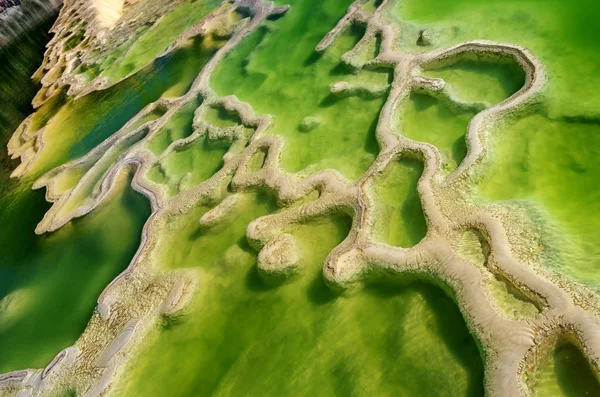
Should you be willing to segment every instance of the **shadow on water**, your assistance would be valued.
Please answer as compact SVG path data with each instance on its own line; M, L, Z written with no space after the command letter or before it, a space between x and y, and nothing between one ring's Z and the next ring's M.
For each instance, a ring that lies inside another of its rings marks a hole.
M307 296L310 302L317 305L324 305L330 303L340 296L332 290L332 289L328 287L323 278L322 271L319 271L314 277L312 282L309 285L307 291Z
M427 225L423 214L424 214L417 188L418 182L423 171L423 163L419 161L410 159L401 159L399 163L402 167L406 167L414 175L419 175L415 178L413 178L409 192L402 206L401 213L404 220L405 220L404 225L411 241L415 243L419 242L425 235L427 231Z
M557 347L554 353L553 357L555 365L554 372L558 384L563 396L569 397L588 396L600 396L600 385L593 372L588 362L578 348L571 344L567 344Z
M330 107L336 104L343 99L331 93L330 93L319 103L319 107L325 108Z
M406 282L400 279L395 282L376 283L366 287L362 293L374 296L379 299L386 300L401 297L406 300L413 296L417 296L425 302L428 311L433 312L433 322L428 322L427 325L437 337L441 339L452 355L466 371L468 375L466 396L483 396L483 363L478 348L465 323L461 313L453 300L439 287L423 281L412 279ZM409 310L408 306L397 307L393 321L401 323L408 321ZM392 346L398 342L398 337L391 337L386 345ZM397 357L391 356L390 361L397 360ZM390 348L389 352L398 350ZM428 348L424 345L423 350ZM403 363L399 365L407 365Z
M316 52L311 53L309 57L307 57L304 63L305 68L314 64L321 59L324 53L322 52L318 52L314 51Z
M467 155L466 134L457 138L452 145L452 158L456 163L458 167Z
M0 298L4 304L0 306L0 349L3 353L0 359L0 372L31 367L44 367L56 353L76 340L84 329L92 313L98 296L106 285L125 268L133 256L139 244L142 225L149 215L150 211L147 200L127 187L84 218L74 220L54 233L37 236L32 232L48 206L41 191L27 191L19 196L10 206L0 205L0 217L3 227L0 233L1 244L0 249ZM117 242L113 238L117 233L120 237Z
M342 62L339 62L335 67L330 70L329 75L332 76L343 76L351 74L355 71L352 67Z
M423 164L420 160L404 157L391 163L382 175L377 175L373 188L378 206L373 227L376 239L394 246L408 248L418 243L426 235L427 226L417 188L419 180L423 171Z
M375 117L369 127L365 142L364 147L365 152L370 153L376 156L379 152L379 144L377 141L377 127L379 120L379 116Z
M255 292L265 292L273 290L281 286L279 285L273 285L269 284L262 279L258 271L257 263L256 258L257 254L255 250L249 246L246 237L241 237L237 244L243 251L248 253L252 255L254 259L252 266L250 266L247 272L245 279L245 285L248 290Z
M426 94L412 93L411 92L410 99L414 101L414 107L416 111L421 112L426 110L432 107L439 106L439 100Z

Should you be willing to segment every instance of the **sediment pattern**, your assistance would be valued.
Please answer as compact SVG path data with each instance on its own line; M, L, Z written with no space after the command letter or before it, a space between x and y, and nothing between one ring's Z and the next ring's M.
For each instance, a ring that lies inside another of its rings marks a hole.
M365 0L357 0L315 49L323 52L354 23L366 27L364 36L353 49L342 56L342 61L354 68L385 68L393 70L393 82L385 88L336 83L330 88L335 95L372 97L388 95L376 128L380 152L370 168L358 180L350 180L335 170L325 170L303 178L283 171L278 162L284 143L282 136L265 134L272 121L270 115L258 115L234 96L220 97L210 88L210 75L223 58L266 19L283 15L288 9L260 0L227 1L187 31L165 52L172 53L195 37L217 35L228 39L202 69L185 96L160 100L147 106L122 128L83 157L52 170L37 180L33 188L46 187L46 199L54 204L36 228L36 233L50 232L93 210L133 173L133 188L149 198L154 212L144 227L141 246L127 269L104 290L88 328L74 346L64 350L43 370L18 371L0 376L0 392L39 395L64 388L76 389L82 395L93 396L106 392L157 317L182 311L196 287L196 274L189 270L161 272L150 267L162 228L175 215L184 213L199 203L222 202L198 221L202 227L212 227L222 220L237 200L235 194L225 198L228 185L234 193L262 188L275 193L282 211L256 219L247 226L247 241L258 251L259 272L269 281L283 282L300 269L298 265L298 246L290 232L298 225L339 212L352 216L352 228L347 238L328 255L322 273L330 287L348 293L374 280L421 278L441 286L455 300L480 348L485 365L485 391L490 396L532 395L533 374L559 341L569 341L579 348L589 361L597 377L600 373L600 342L597 297L541 268L539 241L522 241L521 234L533 225L507 209L476 203L469 199L469 182L477 177L477 166L488 157L487 135L504 118L537 104L547 82L544 67L528 50L517 45L484 41L468 42L440 50L419 53L407 52L397 47L402 31L386 17L390 0L383 0L373 13L362 10ZM377 204L372 192L373 180L401 158L414 158L425 165L417 187L427 225L427 235L412 248L392 247L373 238L374 214ZM452 174L444 173L442 156L435 146L405 138L396 126L395 117L412 92L426 93L478 111L466 130L467 156ZM525 70L525 85L516 93L497 105L465 102L448 91L442 79L424 77L423 71L455 63L463 56L503 61L510 58ZM173 192L147 178L147 172L169 155L202 140L228 146L221 169L201 184L187 184L185 175ZM59 49L67 37L58 34L40 70L44 87L34 102L39 105L67 86L69 96L81 96L106 86L102 79L85 81L74 74L75 53ZM155 154L145 146L179 110L197 102L191 136L173 141L163 153ZM25 175L44 146L43 128L32 132L30 120L24 121L9 144L9 152L23 161L12 175ZM497 305L485 280L499 277L538 309L538 314L515 318L504 314ZM241 121L233 127L217 127L202 119L207 108L221 108ZM479 237L481 264L460 254L459 242L466 231ZM57 33L69 21L78 20L81 1L65 5L55 29ZM87 23L85 41L101 37L109 25L82 18ZM366 61L361 54L374 41L380 42L375 58ZM264 161L257 170L253 158L264 154ZM156 111L162 115L151 121L143 121ZM64 188L75 174L77 182ZM306 200L316 190L318 198ZM226 17L237 12L239 19Z

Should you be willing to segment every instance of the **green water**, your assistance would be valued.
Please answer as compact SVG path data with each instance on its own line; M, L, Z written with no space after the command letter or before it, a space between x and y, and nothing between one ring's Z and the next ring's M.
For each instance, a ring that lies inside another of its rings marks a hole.
M162 395L482 395L482 366L478 351L455 305L442 291L428 285L394 286L372 286L356 295L345 297L332 294L322 279L321 266L328 252L345 237L350 227L350 219L337 216L315 224L304 225L293 231L301 247L302 274L290 282L275 288L264 284L256 269L256 254L247 245L244 234L247 223L258 216L272 212L276 208L270 199L252 194L243 196L229 221L215 230L201 230L196 220L209 208L201 207L170 222L158 252L163 267L174 268L189 267L197 269L199 276L198 295L186 310L187 315L164 320L153 329L138 357L130 363L129 370L115 386L116 394L129 396Z
M199 275L198 294L185 310L185 315L163 319L152 331L139 355L129 365L129 371L114 387L119 396L158 394L179 395L482 395L482 365L479 353L455 304L441 291L428 285L392 286L373 285L353 296L337 296L323 283L321 267L326 255L348 234L350 220L337 216L320 223L301 226L292 231L301 245L302 275L279 287L266 286L256 271L256 254L247 244L244 232L249 221L277 210L271 199L260 195L244 194L221 226L203 230L197 222L210 207L201 206L175 218L160 231L162 238L155 257L163 268L195 268ZM356 75L339 63L339 56L358 40L360 31L348 32L323 56L314 55L314 47L344 12L349 2L295 2L286 16L267 25L248 37L218 66L211 83L220 95L234 94L251 104L257 112L275 115L270 133L283 135L286 145L281 160L285 170L310 172L331 166L354 179L367 169L378 151L373 130L384 99L336 98L329 94L329 85L341 80L382 86L388 84L388 74L372 72ZM413 246L427 231L415 187L423 164L403 160L390 174L400 181L384 180L382 195L394 222L387 226L390 241L400 246ZM202 117L220 127L235 124L221 109L208 109ZM306 133L299 128L304 117L315 117L321 123ZM156 153L172 140L167 139L153 149ZM405 207L398 215L396 201Z
M62 349L74 343L85 327L92 313L98 296L104 287L126 267L138 245L142 224L149 214L149 206L140 196L128 190L116 194L96 212L50 235L36 236L33 230L49 207L42 191L31 191L32 179L20 181L10 180L8 176L16 163L7 160L5 148L1 151L0 176L0 318L0 373L28 368L42 368ZM29 81L29 76L34 72L42 58L45 42L50 38L45 32L50 25L45 23L16 42L17 47L1 56L9 56L10 62L2 62L0 66L3 78L2 95L7 101L0 112L5 118L0 124L1 141L4 147L13 131L31 109L29 103L35 93L36 85ZM121 237L113 242L115 233ZM17 106L9 109L9 104Z
M164 152L173 141L185 138L192 134L193 130L193 123L194 113L199 105L197 101L192 101L191 103L184 106L173 115L169 119L162 128L153 135L144 145L157 156Z
M547 240L546 264L585 283L596 289L600 287L600 277L597 270L600 260L598 229L600 218L597 183L600 172L598 149L600 95L597 90L600 43L593 38L598 36L598 24L592 22L600 16L600 3L586 0L568 2L555 0L531 1L489 1L484 3L473 0L449 1L409 1L397 4L393 12L412 23L422 24L435 33L434 47L441 47L469 39L488 39L508 42L528 47L545 65L549 79L544 102L531 114L523 115L497 128L490 143L493 148L492 158L483 168L482 177L477 187L482 197L487 200L524 200L535 222L542 227ZM505 84L500 81L498 85L499 89Z
M478 101L493 104L500 102L515 93L523 86L525 77L524 72L516 63L499 63L477 62L473 60L465 59L453 65L433 70L427 72L426 75L432 77L436 77L444 79L452 93L462 100L469 101Z
M548 84L542 104L527 114L516 115L494 130L490 141L491 157L483 166L477 189L482 199L516 203L527 208L535 224L542 229L545 248L545 264L586 284L597 290L600 286L598 267L600 260L598 229L600 225L599 191L597 185L600 168L598 148L600 95L597 91L600 44L594 37L598 37L598 25L594 22L600 15L600 3L586 0L568 2L555 0L533 1L487 1L464 0L456 1L409 0L398 4L392 12L409 22L429 29L433 38L433 47L438 48L472 39L490 39L526 46L544 63L548 76ZM548 365L539 374L537 395L567 396L599 395L599 387L584 357L571 345L558 347ZM490 92L488 88L480 89L480 83L474 82L472 86L466 85L462 95L470 97L469 89ZM464 78L472 82L474 77L463 71L461 77L455 74L439 75L444 78ZM501 77L495 92L509 94ZM416 49L416 40L412 44L408 38L404 44ZM418 33L418 29L406 29Z
M214 143L209 142L206 138L202 138L181 149L177 149L171 152L156 165L148 171L147 176L149 179L160 184L164 184L169 196L172 196L189 187L197 185L208 179L222 167L222 158L226 151L224 147L215 147Z
M129 47L126 53L114 62L110 62L109 58L106 63L109 67L100 74L106 77L112 84L132 72L139 70L154 59L164 51L184 32L190 27L200 20L221 3L219 0L204 0L200 1L192 0L187 0L165 15L150 29L143 34L138 40Z
M409 248L418 243L425 235L427 230L424 216L417 190L417 183L423 171L423 165L420 161L409 159L402 159L392 163L385 172L374 179L373 193L374 197L375 210L374 235L376 239L394 246Z
M438 38L434 40L433 48L439 48L468 40L486 39L512 43L527 47L546 65L550 80L550 95L548 99L549 110L552 115L569 114L596 115L600 94L592 88L600 84L600 76L597 72L600 61L600 42L596 39L600 33L600 26L595 22L600 15L600 3L594 0L492 0L484 2L477 0L396 0L391 13L411 23L421 24L434 30ZM418 29L413 37L406 37L406 42L416 45ZM421 51L429 47L420 47Z
M535 395L540 397L547 396L566 397L595 396L600 395L600 385L594 375L586 359L574 345L570 344L564 344L556 348L548 363L541 370L538 381L536 385L536 391Z
M485 170L486 176L479 186L481 193L484 197L499 200L521 199L533 201L543 216L550 216L553 223L547 231L553 244L552 249L560 251L551 258L551 264L596 288L600 287L600 276L598 269L600 262L600 236L597 231L600 226L600 191L597 187L600 165L600 124L582 123L550 120L539 113L513 121L500 131L494 141L494 157Z
M451 106L448 102L444 102L424 94L412 93L409 100L400 112L398 128L402 135L414 140L430 143L437 147L442 155L445 169L452 170L457 167L466 155L465 133L469 122L475 113L471 111Z
M74 343L81 334L90 318L98 296L105 286L126 267L138 246L142 226L149 213L149 206L145 200L128 189L113 194L108 202L92 214L69 224L56 233L40 236L34 235L34 228L49 208L42 191L31 191L32 177L21 181L10 180L8 176L18 162L9 160L4 149L0 158L0 257L0 366L0 373L18 369L44 367L62 349ZM32 111L30 103L38 86L28 79L41 62L50 24L44 23L22 37L3 53L0 68L2 76L1 91L2 105L0 127L1 141L3 149L16 126ZM84 99L68 106L77 110L69 114L69 119L74 121L68 126L57 122L56 128L63 139L76 132L107 136L97 124L104 117L108 125L127 122L127 114L119 119L113 106L106 110L107 104ZM137 94L121 87L110 92L94 95L97 101L109 99L117 101L127 98L133 103ZM35 121L43 124L60 110L63 104L61 99L52 101L41 110ZM53 147L56 164L60 164L71 154L69 145ZM90 148L72 149L75 156ZM108 133L115 131L111 125ZM46 163L44 170L51 167ZM89 121L86 126L83 117Z
M250 221L279 210L270 197L246 192L220 226L201 229L197 220L212 207L202 205L168 221L154 256L161 269L194 268L199 276L198 291L183 315L160 319L124 377L115 383L116 394L129 396L164 395L483 395L483 370L480 355L455 304L440 290L430 285L372 285L354 295L334 295L323 282L321 268L327 254L347 236L351 221L340 215L291 230L301 246L301 275L278 287L266 286L256 271L256 253L246 243L245 230ZM548 264L598 288L600 207L596 184L599 166L596 80L599 57L596 27L586 24L599 6L588 0L569 5L562 1L407 1L395 3L392 12L436 31L433 47L437 48L469 39L494 39L528 46L547 65L550 82L545 100L536 113L513 119L492 134L493 155L476 187L484 200L525 200L535 216L545 216L549 246ZM234 94L251 105L257 113L275 115L270 132L286 139L280 162L287 171L308 173L331 167L354 179L370 166L378 151L374 130L384 98L337 98L329 93L329 85L338 81L360 82L376 86L389 85L389 74L378 71L353 72L338 59L360 39L360 27L347 32L323 55L314 54L315 46L346 10L351 1L292 1L289 13L248 36L218 67L210 83L220 96ZM126 266L139 243L140 230L149 213L147 202L125 188L92 213L47 236L34 236L33 229L48 208L41 192L30 192L31 178L19 183L3 182L0 203L0 337L0 371L44 366L59 350L73 343L85 327L100 291ZM75 101L59 98L43 107L34 121L42 127L54 115L47 127L47 147L33 170L34 175L81 156L118 129L145 105L159 98L182 95L220 43L197 39L172 56L161 58L118 85ZM424 167L418 160L401 159L375 178L372 187L376 208L374 231L376 239L399 247L412 247L427 233L416 186ZM399 133L438 146L448 171L455 169L465 156L464 132L474 113L421 94L412 94L397 116ZM460 99L498 103L520 88L524 76L512 66L464 61L426 74L444 78ZM113 80L142 67L217 3L189 1L169 14L104 74ZM224 150L202 139L165 157L147 176L166 185L170 195L207 179L220 168ZM600 392L585 361L573 346L560 347L540 375L538 395L575 395ZM171 142L190 135L196 103L178 113L147 146L156 154L162 153ZM491 280L492 295L504 313L534 315L536 311L529 302L522 301L500 280ZM223 127L239 123L222 109L210 108L202 115L207 122ZM309 132L299 126L308 116L318 120ZM372 12L375 1L364 7ZM405 43L412 39L408 28Z
M362 82L383 87L388 84L388 73L372 71L354 74L338 60L342 53L351 49L361 36L360 28L353 29L344 35L322 57L315 53L314 49L323 36L332 28L351 2L347 0L319 1L296 1L285 2L292 6L283 18L270 22L239 45L213 74L211 85L221 95L235 94L238 98L251 104L258 114L274 114L274 122L270 132L283 136L286 143L280 160L284 169L293 172L304 170L312 172L326 168L335 168L350 178L357 178L369 167L379 150L375 138L375 127L384 98L368 99L356 97L338 98L330 94L329 86L337 81ZM298 128L305 117L315 117L321 122L316 128L308 132L303 132Z
M235 115L228 113L227 110L221 107L207 107L203 113L203 120L217 127L225 128L237 125L242 124L240 119Z
M26 191L16 194L5 195L0 200L0 221L3 226L0 231L0 300L0 373L19 369L44 367L62 349L74 343L84 329L93 311L97 298L106 285L126 267L136 250L140 240L141 228L150 211L147 201L129 189L120 189L109 201L81 220L76 220L50 235L36 236L33 231L35 226L49 206L44 201L43 192Z
M69 160L83 155L119 129L145 106L163 96L180 96L186 92L204 64L208 61L214 52L214 48L207 49L201 39L167 57L157 59L153 64L119 84L103 91L95 92L77 100L69 100L57 109L48 109L51 105L40 108L38 118L43 118L46 113L52 112L54 118L47 124L44 135L47 149L42 151L32 170L35 175L55 167Z

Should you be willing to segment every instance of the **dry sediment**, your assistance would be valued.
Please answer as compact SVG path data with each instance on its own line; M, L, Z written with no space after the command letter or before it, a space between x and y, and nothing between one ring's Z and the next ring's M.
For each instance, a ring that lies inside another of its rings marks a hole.
M594 298L557 284L534 263L540 258L535 248L523 249L513 242L529 223L508 222L504 213L469 201L466 195L468 181L477 175L477 166L487 158L486 136L497 122L536 103L546 84L545 68L527 49L515 45L485 41L466 42L449 48L421 53L407 52L395 47L402 32L385 17L386 0L371 14L360 9L366 0L358 0L350 6L347 13L315 49L324 52L352 23L366 24L365 35L352 50L342 56L343 61L357 68L388 68L394 70L391 87L361 87L339 82L331 90L342 95L388 95L376 129L380 152L370 168L356 181L349 180L335 170L325 170L303 178L283 171L278 163L284 138L264 133L271 121L271 115L257 116L250 106L233 97L218 98L210 88L210 74L226 54L268 17L285 12L286 8L275 8L271 2L244 0L222 7L184 34L178 44L196 35L208 34L210 25L223 13L241 9L250 16L243 26L232 28L230 39L204 67L185 96L148 105L123 128L80 159L54 169L36 181L35 188L47 187L46 198L54 204L35 231L41 233L55 230L74 218L88 213L108 197L124 174L134 171L132 186L151 200L153 213L144 228L141 246L126 270L107 287L98 300L98 312L76 345L80 351L76 359L60 369L55 379L70 379L71 384L92 396L103 392L123 369L125 362L158 316L181 310L198 275L187 272L160 273L150 267L161 229L169 220L200 203L220 200L228 183L237 192L262 188L274 192L284 208L279 212L256 219L247 226L247 241L259 251L259 270L266 278L285 279L300 268L298 248L290 233L297 225L340 212L353 216L352 228L346 239L330 253L322 269L326 282L333 288L349 291L381 277L420 277L438 284L455 300L480 347L485 366L485 388L488 396L532 395L531 376L559 341L568 340L580 349L590 363L596 375L600 374L600 323ZM429 231L420 243L411 248L393 247L373 239L375 199L372 194L373 179L402 157L418 158L425 166L417 187ZM442 156L435 146L405 138L397 128L393 117L414 91L440 96L458 106L480 110L466 131L467 156L451 175L444 174ZM421 71L453 63L465 55L512 60L522 67L526 76L523 88L498 105L464 102L446 90L444 80L424 77ZM225 139L231 143L222 168L207 181L169 196L163 187L145 178L146 172L176 148L199 139ZM488 273L499 276L535 304L541 313L526 319L509 318L496 307L484 281ZM159 157L143 146L184 105L201 100L194 119L194 132L190 137L172 143ZM29 132L27 120L15 135L10 147L12 153L21 154L24 165L19 174L25 173L44 143L41 131ZM453 242L467 230L476 230L488 248L485 266L478 266L460 256ZM28 370L0 376L0 390L29 390L38 394L61 383L32 386L29 380L39 372ZM222 107L241 119L239 128L221 128L207 125L201 118L205 107ZM236 203L232 195L199 221L205 227L214 227ZM74 187L63 191L55 185L71 169L83 169L86 173ZM382 40L377 57L365 63L359 55L378 36ZM159 119L131 128L158 107L166 110ZM264 152L264 164L257 170L251 168L252 157ZM78 193L91 183L95 189L79 203ZM316 190L319 198L289 208ZM71 90L82 93L98 88L93 84ZM116 160L110 148L121 148Z

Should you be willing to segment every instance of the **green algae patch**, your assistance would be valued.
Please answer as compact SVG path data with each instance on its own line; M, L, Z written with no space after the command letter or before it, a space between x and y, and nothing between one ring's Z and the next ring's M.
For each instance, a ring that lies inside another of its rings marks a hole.
M189 46L181 49L170 55L156 60L154 64L109 89L92 93L76 100L68 100L47 124L43 135L46 149L42 150L33 165L31 172L37 175L69 160L80 157L121 128L128 121L147 105L164 96L180 96L186 92L199 72L212 55L214 49L205 51L201 40L196 40Z
M147 64L152 61L163 52L184 32L194 24L199 21L220 4L220 0L186 0L160 19L153 27L146 31L135 41L127 51L106 69L100 74L106 77L111 82L115 82L133 72L139 70Z
M482 366L478 351L455 305L438 289L426 285L406 286L373 286L360 293L346 297L333 293L323 281L321 268L327 254L345 238L350 228L350 220L345 217L335 216L305 225L299 225L291 232L300 246L302 269L297 277L277 287L265 284L256 267L256 253L245 243L245 227L254 217L275 211L274 203L266 197L252 194L243 197L235 218L214 230L198 228L197 219L210 208L201 207L173 222L159 256L165 258L162 265L170 268L197 267L199 274L197 297L184 310L185 314L166 318L156 326L115 387L115 395L139 396L151 394L186 395L336 395L407 395L424 394L478 395L482 393Z
M482 177L478 185L480 195L487 200L520 202L530 208L531 218L541 227L547 239L548 264L556 270L569 275L597 289L600 285L597 269L600 259L597 248L600 243L600 235L596 232L600 226L600 192L597 188L597 181L600 174L600 124L594 123L548 119L541 115L535 114L512 121L496 131L491 143L494 147L493 156L482 171Z
M423 171L423 165L421 161L405 158L393 162L382 174L375 176L372 190L375 209L373 231L375 238L390 245L407 248L414 246L426 235L427 228L417 189L417 183Z
M458 244L457 251L462 258L474 264L482 266L487 265L487 261L489 256L490 250L489 246L485 242L482 235L477 231L468 229L461 234Z
M240 118L226 111L227 110L220 106L216 107L209 106L204 110L203 115L203 120L217 127L222 128L232 127L238 125L242 124Z
M192 186L195 186L208 179L219 170L222 164L222 158L227 149L220 147L214 147L214 143L210 142L205 137L202 137L182 147L177 147L161 159L158 164L151 168L147 175L150 180L165 185L168 195L172 196Z
M180 139L186 138L192 134L193 130L193 122L194 114L200 103L194 101L184 106L173 115L169 119L161 129L143 144L158 157L163 152L168 148L170 144Z
M530 211L532 220L540 227L545 239L547 265L596 289L600 286L597 268L600 258L598 251L599 199L596 180L600 174L598 159L598 108L600 104L600 95L595 88L598 84L597 66L600 62L600 43L590 39L598 36L598 25L589 21L600 12L600 3L586 0L579 0L572 3L550 0L517 2L493 0L484 3L474 0L446 1L409 1L396 4L390 14L404 20L408 32L418 33L420 29L427 29L435 39L430 46L421 48L421 51L445 47L469 40L492 40L517 44L528 48L544 64L548 78L547 87L536 114L525 115L517 120L509 120L497 128L489 145L491 160L483 169L478 186L481 196L488 200L518 202ZM465 76L476 88L477 76Z
M525 79L524 72L520 66L514 62L500 62L496 63L488 62L478 62L474 60L464 59L455 64L426 72L427 77L435 77L444 79L453 94L464 101L483 102L494 104L498 103L509 97L516 92L523 86Z
M113 164L118 161L119 157L144 137L144 133L133 135L129 141L123 141L116 143L108 149L98 161L92 169L86 170L87 171L71 168L61 180L60 186L64 189L70 187L71 184L77 185L64 204L57 212L57 216L63 216L79 207L93 204L93 197L97 195L96 190L105 177L110 171ZM85 173L85 179L80 179L75 182L75 178Z
M263 194L253 194L242 194L236 205L231 209L226 221L212 228L203 228L199 223L200 218L212 208L205 205L198 206L184 216L179 216L169 222L166 226L164 236L164 241L158 249L162 257L169 258L162 266L169 268L196 267L210 267L218 265L220 258L228 257L228 250L232 249L234 253L239 251L236 244L240 243L244 249L248 248L245 242L245 231L248 224L255 219L275 211L277 207L273 199Z
M593 87L600 85L600 76L597 72L597 66L600 62L600 41L592 39L600 35L600 26L594 21L600 13L600 3L593 0L576 0L572 2L553 0L519 1L492 0L484 2L477 0L425 0L395 1L389 13L392 17L403 20L403 43L419 51L441 48L471 40L490 40L516 44L528 48L541 60L550 76L547 99L550 111L554 115L596 114L600 101L600 95ZM428 47L416 46L419 32L426 28L434 38Z
M323 54L316 54L315 48L321 39L336 23L350 2L340 0L324 2L314 1L290 1L291 7L283 19L267 23L243 41L216 69L211 79L211 85L221 96L235 94L240 100L250 103L258 114L272 114L274 119L269 132L284 137L285 145L281 157L281 165L286 171L309 173L328 168L336 169L349 178L357 178L370 166L378 151L375 135L375 126L385 98L337 97L330 93L330 86L339 81L357 82L385 87L388 83L388 74L375 71L362 71L355 75L356 71L340 62L340 56L353 47L364 31L359 28L350 30L340 37L333 46ZM308 117L320 120L318 126L307 131L302 131L302 121Z
M526 318L531 318L541 313L534 303L514 287L509 281L497 276L492 276L487 281L490 294L493 299L496 306L503 314L511 318L519 319Z
M563 344L556 348L546 364L541 370L538 377L534 395L539 397L546 396L567 397L590 396L595 396L600 395L600 386L588 362L578 348L571 344Z
M399 130L402 135L413 140L430 143L438 148L444 161L444 168L448 171L456 169L466 155L466 147L465 136L467 127L475 112L453 106L448 102L423 94L412 93L409 100L400 112L399 119Z
M134 254L140 241L141 229L150 212L148 202L124 185L131 180L126 179L96 211L82 219L74 221L52 234L41 236L34 235L33 230L47 208L42 193L29 191L13 198L14 202L7 203L11 196L4 196L0 202L0 220L4 226L0 230L0 238L6 243L0 246L0 362L0 373L27 368L42 368L52 360L58 351L74 343L82 333L94 309L97 298L105 286L125 268Z
M485 277L484 279L488 293L490 297L499 311L506 316L514 319L529 318L536 316L540 312L537 306L514 286L511 282L499 275L495 274L487 267L490 253L490 247L479 232L474 230L468 229L461 234L458 244L457 251L460 256L471 263L479 266Z
M132 131L145 124L156 120L160 118L164 115L166 110L161 108L157 108L152 111L139 118L139 120L138 120L129 127L131 132Z
M157 191L153 202L156 212L148 226L144 251L122 290L112 290L121 305L102 304L97 311L104 317L110 309L118 321L102 323L112 333L122 320L131 320L111 343L90 327L92 347L85 346L76 363L88 369L90 353L105 349L96 366L128 342L138 324L144 340L137 339L114 360L119 378L112 379L112 364L94 388L122 395L400 395L483 395L483 369L480 354L453 299L460 302L473 333L486 342L486 382L487 394L519 394L515 355L526 352L524 335L538 335L542 326L561 327L560 313L549 310L544 322L522 322L513 329L503 314L515 318L537 315L537 308L507 280L513 255L500 252L496 257L503 262L487 270L488 248L477 233L467 234L458 242L459 250L480 268L468 267L440 240L414 248L412 258L390 249L361 250L371 237L398 247L414 247L428 232L417 189L424 162L401 157L388 164L387 151L372 167L385 171L363 178L357 188L370 188L368 204L352 193L357 186L335 177L325 178L307 195L298 179L270 169L254 181L250 178L225 186L241 156L228 163L227 177L197 195L184 194L170 202ZM228 54L213 80L219 94L233 94L252 105L252 112L274 116L268 133L283 136L283 153L274 152L284 168L305 175L332 167L355 180L376 160L375 128L390 81L388 72L360 71L338 59L358 41L365 28L357 26L347 29L325 53L314 53L315 42L336 22L349 1L293 2L285 19L276 15L253 33L238 24L242 45ZM403 66L419 65L420 55L404 52L388 59L400 77L393 90L406 100L399 116L388 112L381 114L382 126L397 118L402 135L434 145L440 150L446 172L457 168L466 154L464 133L475 112L446 100L410 92L415 73L400 73ZM164 185L170 197L209 178L221 167L224 150L210 147L211 127L183 143L182 138L189 136L197 102L178 113L148 147L160 156L146 177ZM479 191L488 200L513 200L522 193L533 218L542 219L553 246L563 247L546 255L560 266L564 259L594 257L594 252L570 253L570 245L557 243L565 225L544 214L543 196L527 174L503 184L504 191L484 189L482 180L495 174L470 168L455 180L437 186L438 169L428 175L422 186L430 184L436 197L425 195L424 200L460 211L486 205L463 196L451 204L443 188L463 188L476 174ZM361 291L332 292L323 279L323 270L332 283L359 272L362 258L385 262L396 273L412 267L447 277L436 281L453 285L455 296L449 298L439 288L422 284L371 284ZM222 42L221 31L191 40L176 53L158 59L134 78L173 62L179 72L160 93L160 97L181 95ZM467 100L498 102L512 92L500 66L474 68L459 62L454 69L438 69L449 82L450 91ZM262 193L231 192L246 185L266 185L278 192L282 201L299 191L305 195L293 205L318 200L321 189L327 193L323 200L274 218L273 228L284 225L280 235L264 242L259 235L271 235L255 219L278 212L274 198ZM560 353L552 363L559 387L572 391L593 390L579 358ZM0 331L18 325L20 313L26 313L34 299L27 288L15 288L0 301ZM471 30L430 31L408 23L400 28L418 46L431 48L475 32ZM169 272L177 268L190 284L175 286L157 314L158 294L167 285L151 282L142 297L132 296L156 272ZM556 100L551 87L538 100L552 122L598 125L596 116L557 116L544 100ZM574 311L567 290L547 282L548 291L540 299ZM373 219L373 237L359 232L346 240L353 250L339 257L326 255L346 238L352 226L360 228ZM434 217L438 238L445 239L463 225L454 216ZM384 142L414 156L421 146L407 140L396 141L393 131L377 131ZM587 325L595 314L585 309L571 325L581 341L591 340ZM107 129L97 136L86 132L83 144L64 143L77 153L84 153L116 129ZM65 232L77 244L87 234L72 231L90 217L70 223L45 239L50 241ZM208 110L204 120L218 127L240 123L229 115ZM568 362L582 369L576 387L560 381ZM215 100L205 80L199 80L191 94L179 99L189 103L200 93ZM374 39L359 58L345 61L361 63L374 55L380 44ZM64 192L82 172L73 168L58 188ZM292 269L295 277L285 273L275 286L262 276ZM581 174L588 172L589 161L577 155L572 158ZM534 274L519 280L524 290L541 280ZM482 154L501 154L502 142L498 140ZM260 153L248 168L255 170L264 166L264 153ZM114 162L122 149L116 145L106 158ZM538 63L521 52L523 62L531 61L534 76ZM339 212L355 209L360 221ZM529 184L524 189L509 189L523 179ZM512 227L487 237L515 234ZM269 150L279 151L281 141L273 139ZM151 161L146 151L131 160ZM120 226L112 229L113 235L132 231ZM514 172L507 156L502 172ZM6 213L20 207L7 199ZM490 167L490 163L476 159L474 167ZM123 213L115 212L113 222L123 222ZM227 105L238 106L237 98L227 98ZM357 82L366 86L342 92ZM495 306L468 299L493 300ZM130 299L144 307L142 316ZM265 244L258 255L250 248ZM91 377L78 367L76 376ZM378 23L388 29L386 20L369 20ZM229 195L217 205L218 194ZM524 24L527 18L510 16ZM535 158L526 151L525 162ZM345 192L336 198L329 191ZM383 252L390 258L375 258ZM355 15L363 23L365 14Z

